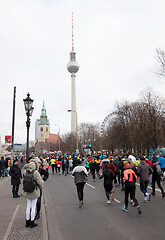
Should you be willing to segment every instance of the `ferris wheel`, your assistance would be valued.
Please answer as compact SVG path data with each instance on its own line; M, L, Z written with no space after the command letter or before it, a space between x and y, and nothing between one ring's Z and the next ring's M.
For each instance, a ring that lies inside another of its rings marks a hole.
M104 119L101 124L100 131L100 135L102 136L106 127L107 124L110 119L114 114L114 112L113 112L109 114L104 118Z

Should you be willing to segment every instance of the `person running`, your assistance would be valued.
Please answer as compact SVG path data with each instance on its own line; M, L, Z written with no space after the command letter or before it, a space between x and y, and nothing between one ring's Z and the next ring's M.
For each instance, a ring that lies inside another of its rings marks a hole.
M100 177L100 172L99 174L100 170L100 163L101 161L98 156L95 160L96 164L96 168L97 176Z
M90 171L94 182L95 182L95 173L96 167L96 163L94 159L92 159L89 166L90 167Z
M62 163L61 162L60 158L56 160L57 169L60 176L60 171Z
M144 201L146 204L149 200L150 201L151 196L152 195L147 192L147 188L149 181L150 174L153 172L152 168L147 164L145 163L145 159L142 155L142 157L140 157L140 163L137 168L137 173L140 178L140 188L142 192L144 195Z
M37 200L40 195L40 190L43 188L41 175L40 175L38 171L39 167L37 162L33 159L31 159L24 167L23 172L23 176L26 176L27 172L32 172L33 170L33 177L36 184L36 186L33 192L28 192L24 190L23 191L23 196L27 198L26 218L26 225L24 226L33 228L39 225L35 223L35 213Z
M160 189L162 194L162 198L164 198L165 196L164 190L162 186L162 181L161 176L162 172L158 162L155 161L157 160L153 160L152 163L153 174L152 175L152 193L151 193L154 197L155 195L155 185L156 181L159 188Z
M124 175L123 173L125 169L125 166L128 162L125 157L124 155L123 158L121 160L121 191L124 191L124 183L123 179Z
M120 188L120 175L121 161L120 162L118 157L115 157L114 162L113 162L116 168L115 177L114 184L115 182L115 187L119 186ZM117 184L117 180L118 178L118 182Z
M109 195L111 195L112 202L114 199L114 195L112 191L113 189L113 180L115 177L114 173L113 173L111 169L110 171L108 164L106 164L105 163L104 168L102 175L98 178L100 179L104 178L104 187L107 199L107 204L108 204L112 203L110 202L110 198Z
M130 193L130 198L134 201L135 205L137 208L139 214L143 213L142 212L137 200L135 197L136 185L135 185L137 178L137 177L134 171L130 168L130 164L128 162L125 166L125 169L123 173L124 175L123 179L125 182L125 204L122 208L123 210L127 212L128 210L128 198Z
M159 158L158 159L160 167L163 173L163 182L165 178L165 159L162 154L161 154Z
M56 161L54 156L50 161L50 162L52 169L52 174L54 174L55 164Z
M89 172L89 168L90 164L88 160L86 162L86 166L87 172Z
M18 165L18 161L17 159L13 161L13 165L10 168L9 174L11 177L11 185L13 186L12 189L13 198L17 198L21 196L19 194L18 196L19 186L21 183L22 176L21 171Z
M81 208L83 204L84 200L83 201L84 197L84 192L83 194L85 184L87 180L88 173L85 167L83 166L81 166L81 162L80 160L76 163L78 163L78 166L77 166L73 169L72 174L74 177L75 184L77 189L77 191L79 202L79 208Z
M69 160L69 166L70 174L72 172L73 168L73 161L70 155L68 162Z

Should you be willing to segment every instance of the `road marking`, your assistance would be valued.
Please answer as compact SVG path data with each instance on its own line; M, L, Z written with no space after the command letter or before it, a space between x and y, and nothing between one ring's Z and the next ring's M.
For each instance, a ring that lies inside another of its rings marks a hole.
M113 200L117 202L117 203L121 203L122 202L116 199Z
M19 204L18 204L15 210L12 218L10 222L4 237L3 240L7 240L12 226L15 219L17 213L20 206Z
M161 190L156 188L155 190L159 192L161 192ZM148 186L147 188L151 189L152 191L152 187ZM136 185L140 186L139 182L138 184L137 182Z
M94 189L95 189L95 187L87 183L86 183L88 186Z

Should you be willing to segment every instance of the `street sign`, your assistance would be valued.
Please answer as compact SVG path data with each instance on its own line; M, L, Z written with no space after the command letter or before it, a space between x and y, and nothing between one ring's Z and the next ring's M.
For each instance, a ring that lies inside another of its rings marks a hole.
M11 143L11 136L5 136L5 143Z
M83 152L92 152L92 144L85 144L87 145L83 145Z

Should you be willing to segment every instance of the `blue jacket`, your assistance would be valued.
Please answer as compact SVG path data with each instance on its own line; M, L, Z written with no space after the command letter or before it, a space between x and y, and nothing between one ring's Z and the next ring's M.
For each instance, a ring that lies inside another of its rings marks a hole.
M159 157L158 159L160 167L163 168L165 168L165 158L163 157Z

